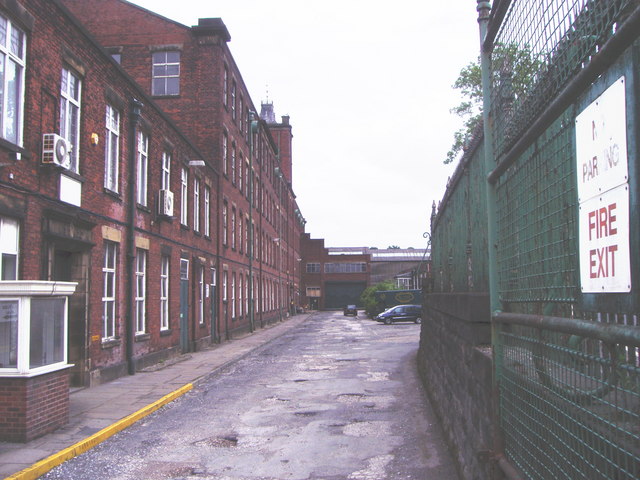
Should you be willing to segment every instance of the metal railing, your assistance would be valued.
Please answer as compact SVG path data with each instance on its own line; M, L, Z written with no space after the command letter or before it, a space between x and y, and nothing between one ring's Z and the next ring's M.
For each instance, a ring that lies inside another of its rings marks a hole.
M630 318L631 326L553 317L499 313L494 315L499 339L494 351L499 382L500 420L505 456L529 479L605 479L628 480L640 478L640 328L637 317Z

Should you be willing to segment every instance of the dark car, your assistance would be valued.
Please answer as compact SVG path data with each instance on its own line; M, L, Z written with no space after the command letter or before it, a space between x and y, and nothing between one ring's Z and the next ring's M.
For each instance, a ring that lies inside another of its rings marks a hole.
M397 305L386 310L375 317L376 321L383 322L388 325L396 322L407 321L411 321L419 325L422 321L422 307L419 305Z
M344 307L344 316L351 315L357 316L357 309L356 305L348 305Z

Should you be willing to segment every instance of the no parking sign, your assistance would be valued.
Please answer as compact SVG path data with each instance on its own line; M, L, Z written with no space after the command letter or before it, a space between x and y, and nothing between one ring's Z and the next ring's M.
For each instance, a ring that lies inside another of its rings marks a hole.
M576 117L577 179L579 207L579 251L581 288L584 293L598 293L629 292L631 288L631 279L629 233L629 202L626 113L625 78L621 77Z

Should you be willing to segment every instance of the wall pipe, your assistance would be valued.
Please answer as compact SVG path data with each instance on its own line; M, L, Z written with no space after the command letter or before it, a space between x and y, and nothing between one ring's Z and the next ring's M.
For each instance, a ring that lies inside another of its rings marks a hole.
M134 356L135 321L135 304L134 300L136 280L135 275L135 226L136 204L137 172L136 163L137 132L141 114L143 103L134 97L132 101L133 106L130 115L129 170L129 177L128 200L129 204L127 234L127 260L128 292L126 301L127 305L126 324L126 360L129 375L135 375L136 371L136 364Z

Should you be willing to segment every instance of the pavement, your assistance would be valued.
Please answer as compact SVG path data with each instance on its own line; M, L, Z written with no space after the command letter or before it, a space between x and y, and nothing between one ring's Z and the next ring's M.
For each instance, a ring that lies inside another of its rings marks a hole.
M259 347L279 337L307 320L313 313L306 313L297 315L242 336L204 350L184 355L172 362L168 362L95 387L70 391L69 423L56 431L26 443L16 443L0 442L0 478L7 480L28 480L37 479L56 466L86 451L192 389L194 385L227 366L241 359Z

